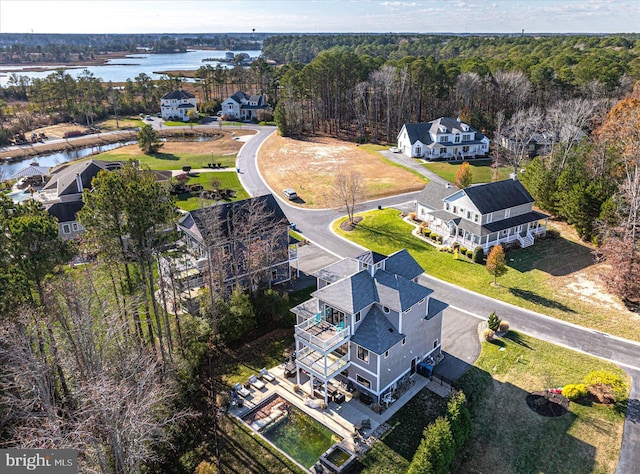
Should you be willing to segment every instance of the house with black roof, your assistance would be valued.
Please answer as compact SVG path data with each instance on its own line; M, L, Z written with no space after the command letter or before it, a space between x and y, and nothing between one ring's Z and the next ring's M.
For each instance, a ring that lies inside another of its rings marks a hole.
M427 184L416 200L416 217L427 224L429 229L443 237L443 243L450 245L456 242L470 250L481 245L486 254L492 247L499 244L508 244L516 242L523 248L534 244L535 238L545 236L548 216L533 209L534 200L522 184L514 177L510 179L473 186L459 190L450 185L446 186L433 181Z
M259 120L263 118L260 114L269 113L270 115L271 109L264 94L258 95L249 95L241 91L238 91L223 102L221 106L222 115L230 119L245 120Z
M300 371L304 370L311 377L310 388L317 382L324 387L324 399L328 402L329 384L333 378L352 385L359 391L379 403L391 396L402 378L413 375L419 362L427 361L432 364L440 356L442 333L442 314L447 305L431 296L434 291L418 283L423 270L405 249L388 256L368 251L357 257L342 260L316 272L317 288L311 299L293 308L297 321L295 328L297 381L300 386Z
M198 113L196 99L195 95L180 89L165 94L161 99L161 115L164 120L174 120L189 121L188 113L192 110Z
M479 131L457 118L442 117L428 123L410 123L403 125L397 137L398 148L400 152L410 157L423 158L429 160L460 160L477 158L486 156L489 150L489 139Z
M289 222L274 196L270 194L243 200L216 204L187 212L178 222L178 228L187 252L178 254L173 258L165 258L163 264L169 275L168 265L173 265L172 274L180 292L199 287L215 286L230 289L238 283L254 287L279 284L291 280L291 263L297 261L297 243L289 238Z

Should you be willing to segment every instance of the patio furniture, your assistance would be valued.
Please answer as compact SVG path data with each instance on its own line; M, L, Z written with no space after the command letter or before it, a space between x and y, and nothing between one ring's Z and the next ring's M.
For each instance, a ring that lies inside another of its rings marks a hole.
M275 377L265 368L262 368L259 373L259 375L260 377L268 382L273 382L275 381Z
M237 383L234 387L235 392L241 396L243 397L247 397L252 393L241 385L243 384Z
M261 390L265 388L265 383L257 379L258 378L254 375L253 375L249 377L249 382L252 386L258 390Z
M285 367L284 372L285 377L288 378L295 377L296 373L296 366L294 362L288 362Z

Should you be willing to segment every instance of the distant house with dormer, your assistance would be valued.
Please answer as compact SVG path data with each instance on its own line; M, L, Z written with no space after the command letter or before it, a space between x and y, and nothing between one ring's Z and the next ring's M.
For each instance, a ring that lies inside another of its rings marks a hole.
M188 111L192 110L198 113L195 95L192 94L183 90L176 90L164 95L161 99L161 115L164 120L174 120L189 121Z
M316 272L317 290L311 294L312 298L290 310L298 317L295 328L297 381L300 385L300 370L306 371L311 378L311 387L316 382L322 386L326 403L328 397L330 382L334 379L354 386L359 393L378 403L391 402L399 382L415 374L419 363L434 364L441 352L443 310L449 305L432 297L433 290L419 283L419 277L424 271L405 249L388 256L368 251L357 257L344 259Z
M532 209L534 199L516 178L468 187L461 190L432 181L428 183L418 197L416 203L416 217L426 223L429 229L443 237L443 243L451 245L456 242L470 250L481 245L486 254L494 245L517 242L524 248L534 244L535 237L545 236L548 216Z
M223 102L221 110L223 115L230 119L243 120L261 120L260 113L271 113L271 108L267 102L265 94L259 95L248 95L244 92L238 91Z
M405 124L400 131L397 138L398 148L400 152L408 156L430 160L458 160L471 159L487 155L490 141L486 136L474 128L458 119L446 117L442 117L436 120L425 123L413 123Z

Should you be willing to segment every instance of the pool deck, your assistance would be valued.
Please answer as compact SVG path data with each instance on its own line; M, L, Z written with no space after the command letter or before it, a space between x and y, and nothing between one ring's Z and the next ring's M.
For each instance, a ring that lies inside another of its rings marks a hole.
M312 408L304 403L310 399L310 385L308 377L301 385L298 393L294 392L295 378L290 379L284 378L284 364L268 370L276 377L273 382L265 382L265 386L261 391L253 387L248 388L251 394L245 398L243 408L233 407L229 413L241 418L266 399L276 393L318 421L322 423L344 439L341 444L354 453L359 454L367 450L386 429L385 422L421 390L426 387L444 397L448 396L449 391L435 382L416 374L413 377L414 382L402 396L381 413L377 413L357 399L353 398L349 392L340 388L339 391L345 395L345 400L341 405L331 401L326 409ZM354 439L353 434L362 421L366 419L370 420L371 427L365 430L359 430L363 438ZM320 402L319 398L313 401Z

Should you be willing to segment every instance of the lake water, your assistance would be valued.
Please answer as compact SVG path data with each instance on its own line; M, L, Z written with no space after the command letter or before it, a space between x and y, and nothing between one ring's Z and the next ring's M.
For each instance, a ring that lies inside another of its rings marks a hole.
M136 141L126 141L91 147L81 148L68 151L63 151L51 154L28 158L22 161L0 165L0 169L4 174L4 178L7 179L17 172L29 166L31 162L37 162L40 167L53 167L66 162L86 157L118 148L127 145L137 143Z
M86 69L105 82L124 82L129 78L134 80L139 73L145 73L153 79L158 79L163 75L156 73L169 70L196 70L200 67L208 64L215 68L218 63L223 67L232 67L230 63L210 62L202 62L206 58L217 58L224 59L226 51L198 50L192 50L184 53L168 54L151 54L145 53L129 55L125 58L110 59L107 64L99 66L88 66L66 70L72 77L76 78ZM0 65L0 69L10 71L0 73L0 85L5 87L12 71L16 71L16 75L34 78L43 78L55 71L33 71L23 72L19 71L23 66L4 66ZM234 51L234 54L247 53L251 58L258 57L262 52L258 50L249 50L245 51Z

